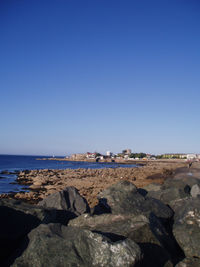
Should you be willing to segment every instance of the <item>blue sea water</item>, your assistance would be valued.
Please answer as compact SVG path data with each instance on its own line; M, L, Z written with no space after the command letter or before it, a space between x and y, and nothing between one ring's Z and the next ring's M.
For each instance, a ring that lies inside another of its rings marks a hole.
M44 160L38 160L36 159L49 158L42 156L28 156L4 155L0 155L0 194L5 193L24 191L28 191L28 187L23 186L16 183L17 174L14 172L19 171L25 170L46 169L64 169L69 168L73 169L84 168L89 169L87 168L93 169L106 168L129 167L137 167L137 165L131 164L106 163L101 163L79 162L68 161ZM6 171L12 174L3 173Z

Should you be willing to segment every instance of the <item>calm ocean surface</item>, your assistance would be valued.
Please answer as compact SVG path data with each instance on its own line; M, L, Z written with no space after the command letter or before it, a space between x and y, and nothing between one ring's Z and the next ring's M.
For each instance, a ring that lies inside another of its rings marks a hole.
M39 158L49 158L42 156L24 156L4 155L0 155L0 194L4 193L24 191L28 191L28 186L27 188L23 186L19 185L15 182L17 175L15 174L7 174L1 173L5 171L14 172L23 170L46 169L64 169L69 168L73 169L84 168L89 169L87 168L93 169L106 168L129 167L137 167L133 164L129 165L113 163L98 163L78 162L66 161L44 160L36 160Z

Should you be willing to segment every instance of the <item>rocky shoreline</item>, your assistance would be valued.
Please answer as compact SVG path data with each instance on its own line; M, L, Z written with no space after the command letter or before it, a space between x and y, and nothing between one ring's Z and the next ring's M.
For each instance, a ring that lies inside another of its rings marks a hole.
M186 162L158 162L153 161L151 162L146 162L144 166L140 166L137 168L116 168L94 169L75 169L53 170L46 169L42 170L27 170L19 172L18 175L17 182L22 185L28 185L30 190L29 192L24 192L0 195L0 198L13 198L23 200L34 204L51 194L60 191L69 186L73 186L77 188L81 196L85 197L91 207L94 207L97 203L97 196L100 192L118 181L125 180L132 182L138 187L142 187L153 182L159 183L163 183L165 179L173 175L174 171L179 168L186 166Z
M97 203L92 209L85 198L80 195L78 190L73 186L69 186L62 190L49 195L35 205L29 204L19 200L7 199L0 199L0 209L1 215L0 226L0 266L26 267L59 266L70 267L74 266L129 267L145 267L149 266L162 267L200 267L200 168L199 163L189 169L183 166L173 170L167 168L163 177L162 183L155 183L158 179L156 171L150 178L151 183L142 187L136 186L137 178L132 182L128 181L125 177L106 187L97 194ZM32 172L23 172L19 177L26 183L34 181L29 176ZM48 170L40 172L43 178L45 171L50 174ZM54 177L54 172L49 176ZM57 175L61 173L58 170ZM167 179L167 171L169 176Z

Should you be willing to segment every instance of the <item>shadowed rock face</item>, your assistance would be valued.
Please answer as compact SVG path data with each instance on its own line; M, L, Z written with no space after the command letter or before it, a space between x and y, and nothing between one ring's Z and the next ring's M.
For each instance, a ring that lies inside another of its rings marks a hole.
M16 211L19 211L26 214L27 215L31 215L35 217L40 221L43 223L48 223L53 221L56 217L56 213L54 209L43 208L35 205L31 205L19 200L5 199L0 199L0 208L8 208L12 209ZM3 218L6 219L11 222L12 221L9 217L8 219L6 213L1 213L1 219ZM13 218L15 218L14 215ZM0 221L1 224L1 220Z
M55 211L51 210L44 209L39 207L23 203L24 202L13 200L0 200L0 213L1 217L0 224L0 264L2 267L2 262L13 253L15 249L17 249L21 241L32 229L36 227L41 223L47 223L55 221L56 215Z
M158 217L164 219L168 219L172 217L174 212L170 209L160 201L156 199L145 197L138 192L136 187L131 183L127 181L120 181L120 182L112 186L100 193L98 197L99 201L99 205L95 206L94 214L96 211L100 214L101 208L104 213L106 209L110 209L111 214L131 214L140 215L142 214L148 216L152 213Z
M38 203L38 205L47 208L53 208L59 210L66 210L72 212L76 215L80 215L84 213L90 212L90 209L88 204L86 200L82 197L80 195L77 189L73 187L68 187L64 190L59 192L54 193Z
M87 266L135 266L137 262L141 259L141 254L139 246L136 243L129 239L113 243L108 239L99 234L86 230L81 229L74 227L66 227L59 224L51 224L47 225L41 225L28 234L29 243L25 252L16 260L12 266L14 267L25 266L23 267L35 266L39 267L46 266Z
M199 197L194 198L177 200L171 205L175 213L174 219L173 232L176 239L182 249L187 257L196 257L200 258L200 204L200 197Z

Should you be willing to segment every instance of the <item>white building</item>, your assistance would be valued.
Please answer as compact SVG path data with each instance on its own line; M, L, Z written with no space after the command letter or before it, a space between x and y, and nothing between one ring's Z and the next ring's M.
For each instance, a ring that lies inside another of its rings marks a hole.
M87 151L86 156L88 159L95 159L96 157L96 153L92 153L88 152Z
M197 158L197 155L195 154L187 154L187 158L188 160L192 160Z
M112 152L108 151L106 152L106 156L108 156L110 157L114 154Z

